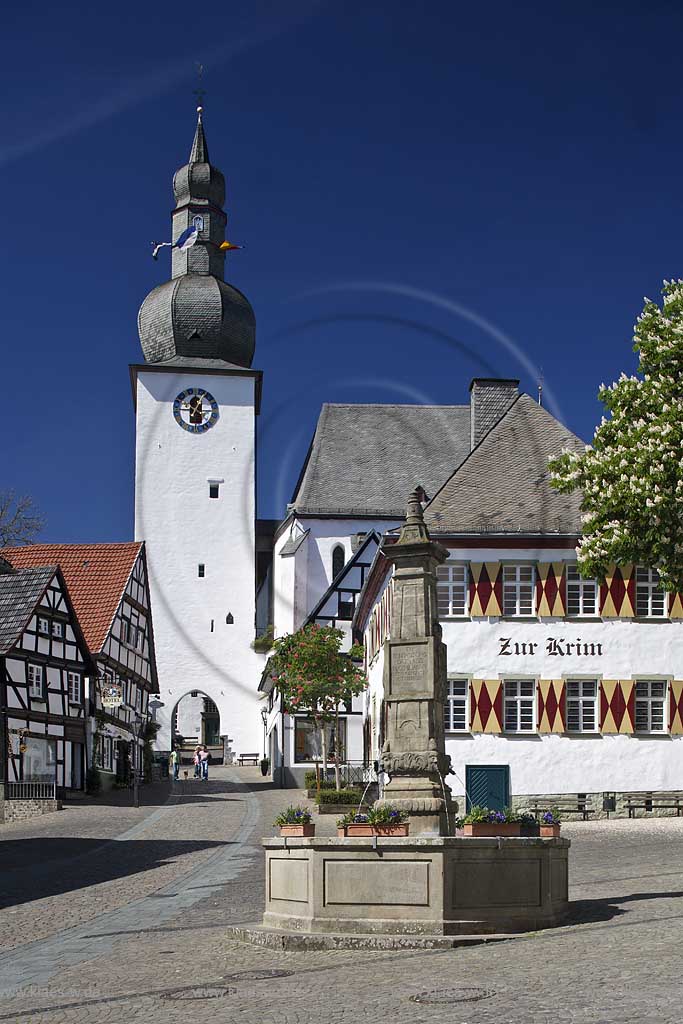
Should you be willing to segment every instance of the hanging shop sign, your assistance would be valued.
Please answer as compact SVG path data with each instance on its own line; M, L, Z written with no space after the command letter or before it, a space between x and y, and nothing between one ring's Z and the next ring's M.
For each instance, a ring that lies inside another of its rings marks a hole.
M116 708L121 706L123 702L123 689L121 685L113 683L108 683L101 686L101 703L103 708Z

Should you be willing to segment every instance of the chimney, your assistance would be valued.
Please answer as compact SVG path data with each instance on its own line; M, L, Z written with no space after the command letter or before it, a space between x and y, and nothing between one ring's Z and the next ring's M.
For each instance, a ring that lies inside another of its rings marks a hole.
M509 408L518 396L519 379L474 378L470 385L470 419L471 423L470 436L471 449L474 448Z

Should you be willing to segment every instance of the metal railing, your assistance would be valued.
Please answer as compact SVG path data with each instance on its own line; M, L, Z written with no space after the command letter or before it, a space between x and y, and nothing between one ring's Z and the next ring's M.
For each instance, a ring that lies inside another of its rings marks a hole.
M6 784L6 798L9 800L23 800L27 799L38 800L52 800L57 798L57 788L55 782L10 782Z
M340 761L339 770L342 785L352 787L378 781L378 776L373 763L367 763L363 761ZM325 779L331 782L335 782L335 764L328 761L326 774L323 770L322 763L318 762L321 781ZM315 765L306 767L308 771L315 770Z

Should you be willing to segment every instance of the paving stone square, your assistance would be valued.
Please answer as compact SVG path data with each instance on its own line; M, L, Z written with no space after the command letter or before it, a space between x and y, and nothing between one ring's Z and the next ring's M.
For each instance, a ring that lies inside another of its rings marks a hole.
M683 939L683 820L674 818L584 822L563 826L572 843L571 873L572 921L565 926L485 945L451 950L286 952L237 942L226 933L226 925L256 921L262 911L264 887L261 836L275 833L271 823L278 810L301 797L299 792L275 789L255 769L213 768L210 781L158 786L138 811L96 804L1 829L0 1020L60 1024L148 1021L180 1022L199 1014L219 1020L337 1023L371 1017L409 1022L460 1022L470 1024L565 1021L580 1024L673 1022L680 1020L681 983L680 950ZM334 816L315 818L323 834L334 833Z

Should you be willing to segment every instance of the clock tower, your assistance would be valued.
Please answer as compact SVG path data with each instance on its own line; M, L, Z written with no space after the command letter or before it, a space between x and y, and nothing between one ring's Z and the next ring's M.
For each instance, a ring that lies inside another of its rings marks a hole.
M136 423L135 537L146 541L160 694L158 749L170 750L173 712L182 697L195 692L214 701L220 716L220 734L229 735L237 752L259 751L262 726L258 711L257 688L265 657L254 652L256 568L255 549L255 425L260 403L261 372L251 368L255 345L255 316L245 295L224 281L226 212L224 176L210 161L200 108L189 160L174 176L172 278L149 292L139 311L138 324L144 362L131 367Z

